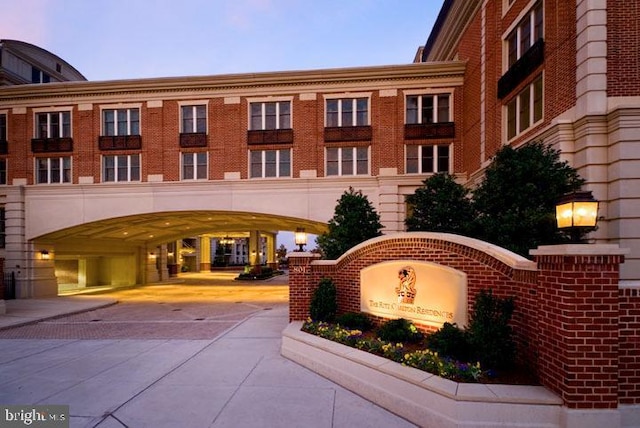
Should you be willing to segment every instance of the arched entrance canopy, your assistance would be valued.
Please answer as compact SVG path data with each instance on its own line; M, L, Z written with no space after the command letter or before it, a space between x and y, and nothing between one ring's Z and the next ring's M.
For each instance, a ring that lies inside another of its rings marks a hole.
M113 241L136 245L152 246L176 240L186 236L192 236L204 234L219 234L246 232L250 230L281 231L294 231L302 226L307 233L320 234L327 230L326 223L290 217L248 212L196 210L194 211L176 211L148 213L107 219L86 223L46 234L34 239L39 242L52 243L69 240L104 241Z

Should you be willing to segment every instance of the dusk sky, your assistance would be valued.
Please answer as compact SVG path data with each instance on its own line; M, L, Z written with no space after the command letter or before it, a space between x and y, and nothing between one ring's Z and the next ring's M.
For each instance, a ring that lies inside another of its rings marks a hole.
M425 43L444 0L0 0L0 39L14 39L32 43L57 55L72 65L89 80L104 80L206 75L402 64L411 63L419 46ZM290 249L294 249L292 233L280 233L278 241ZM307 249L315 248L314 237L310 237Z
M0 38L22 40L39 46L63 58L91 80L105 80L173 76L181 76L310 69L411 63L418 46L424 45L444 0L101 0L0 0Z

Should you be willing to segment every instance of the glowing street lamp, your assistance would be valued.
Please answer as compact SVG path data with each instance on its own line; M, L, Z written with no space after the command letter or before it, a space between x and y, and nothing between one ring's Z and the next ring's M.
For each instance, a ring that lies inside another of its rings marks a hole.
M303 252L304 250L303 246L307 244L307 236L304 228L297 228L295 234L295 244L299 246L299 250L297 251Z
M562 196L556 205L556 218L558 229L567 229L570 231L572 242L579 243L581 231L595 227L597 223L597 215L599 202L594 199L591 191L579 191Z

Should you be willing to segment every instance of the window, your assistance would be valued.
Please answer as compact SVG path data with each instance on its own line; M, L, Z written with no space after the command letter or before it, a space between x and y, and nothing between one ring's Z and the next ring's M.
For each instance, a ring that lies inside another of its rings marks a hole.
M71 137L71 113L68 111L64 112L59 112L37 113L36 116L36 138L40 139L51 138L64 138Z
M56 157L54 158L36 158L36 180L37 184L67 183L71 182L71 157Z
M121 182L140 181L140 154L134 154L132 155L119 155L103 156L103 182Z
M132 108L130 109L107 109L103 110L103 136L115 136L138 135L140 134L139 117L139 108Z
M291 105L290 101L281 101L279 102L254 102L250 103L250 130L263 130L286 129L291 129Z
M291 177L291 153L289 149L283 149L281 150L275 150L253 151L250 152L250 178L256 178L281 177Z
M181 133L206 133L206 105L187 105L181 107L181 111L182 119L181 123L182 127Z
M0 114L0 141L7 141L7 115L5 114Z
M197 153L182 153L182 180L206 180L208 171L207 152L199 152Z
M49 83L50 81L50 75L35 67L32 67L32 83Z
M342 99L330 99L326 100L326 127L369 126L368 109L369 98L344 98Z
M6 185L7 183L7 160L5 159L0 159L0 185Z
M539 76L529 85L508 103L506 107L507 113L507 139L509 140L526 131L542 119L543 113L543 85L542 76Z
M406 124L424 124L444 122L451 122L450 109L450 94L435 94L433 95L415 95L407 96L406 101Z
M334 147L326 149L326 176L355 175L367 175L369 172L368 151L368 147Z
M542 2L538 2L522 19L506 38L508 65L509 67L515 63L518 59L524 55L527 51L535 42L543 37L543 13Z
M406 146L406 173L427 173L450 172L450 145L434 145L416 146Z

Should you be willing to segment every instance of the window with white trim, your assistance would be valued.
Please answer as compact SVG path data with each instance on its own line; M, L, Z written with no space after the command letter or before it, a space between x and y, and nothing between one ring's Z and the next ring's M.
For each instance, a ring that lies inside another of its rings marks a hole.
M279 101L277 102L250 102L250 130L264 130L287 129L291 129L291 101Z
M62 138L71 137L71 113L68 111L63 111L61 112L50 112L36 113L36 124L35 131L36 133L35 138L41 139L48 138Z
M360 98L352 98L330 99L326 99L326 127L338 127L365 126L369 126L369 98L362 97Z
M181 159L182 165L182 180L206 180L208 175L208 156L207 152L197 152L195 153L182 153Z
M326 150L326 176L357 175L369 175L369 147L328 147Z
M71 157L53 157L49 158L35 158L36 166L36 184L71 183Z
M290 149L281 149L279 150L262 150L250 151L250 178L291 177L291 153Z
M408 95L406 98L406 124L425 124L434 123L451 122L450 94L430 94L428 95Z
M526 87L511 100L506 106L506 115L507 141L523 133L541 121L543 116L543 80L541 74L531 84Z
M129 155L106 155L102 157L102 162L103 182L127 182L140 181L140 154L133 154Z
M140 127L139 108L125 108L123 109L104 109L102 112L102 128L103 136L119 136L140 135Z
M450 172L450 168L451 150L450 145L408 145L406 148L406 173L427 173Z
M206 112L206 105L185 105L181 107L181 133L205 133L207 129Z
M507 48L507 66L509 67L515 63L518 59L524 55L527 51L535 42L543 37L543 24L544 18L542 1L535 4L525 15L518 24L509 34L505 40Z

